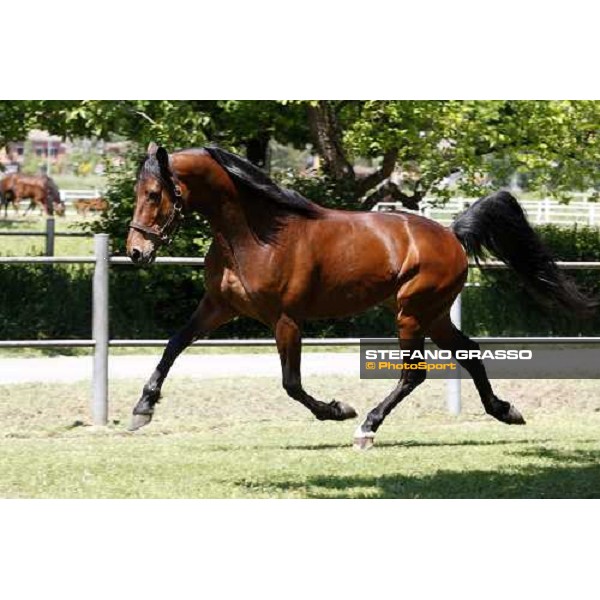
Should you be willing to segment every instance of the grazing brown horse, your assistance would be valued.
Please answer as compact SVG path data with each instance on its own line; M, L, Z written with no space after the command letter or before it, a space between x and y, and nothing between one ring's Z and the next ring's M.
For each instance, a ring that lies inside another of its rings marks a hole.
M0 183L0 192L2 195L6 218L8 203L11 202L18 213L18 204L21 200L30 199L30 204L24 213L26 214L36 206L50 215L56 212L59 216L63 216L65 212L65 206L60 197L59 191L55 183L50 177L27 175L19 173L14 173L5 177Z
M135 209L127 241L127 252L133 262L140 264L152 263L158 249L172 238L183 214L198 212L208 220L214 237L205 261L205 294L188 323L169 342L134 409L131 429L137 429L151 420L163 383L176 357L191 343L239 315L247 315L273 328L282 366L283 386L288 394L311 411L318 420L344 420L357 416L353 408L344 402L325 403L310 396L302 386L300 370L302 324L307 320L348 316L382 303L394 312L401 349L422 349L427 335L442 349L477 349L477 345L452 325L448 311L467 279L468 254L480 257L485 248L516 269L535 292L569 310L587 311L591 303L566 281L529 226L517 201L504 191L476 202L448 228L426 218L407 213L356 212L326 209L274 183L262 171L238 156L215 147L184 150L168 155L165 149L152 144L137 176ZM356 431L355 443L360 449L372 445L375 433L391 410L426 378L423 370L404 370L396 388L370 413ZM524 419L515 407L495 396L480 360L459 360L474 379L486 412L506 424L524 424Z

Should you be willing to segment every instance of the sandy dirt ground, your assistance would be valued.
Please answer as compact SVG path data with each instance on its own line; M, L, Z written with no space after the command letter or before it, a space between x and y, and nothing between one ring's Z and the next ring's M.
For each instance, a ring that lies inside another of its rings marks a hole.
M272 354L231 354L185 355L179 356L168 377L214 378L232 376L280 376L281 370L278 354L274 350ZM0 385L37 382L56 383L68 383L91 379L92 373L92 357L71 357L60 356L48 358L0 358ZM311 353L302 355L302 372L306 375L354 375L358 373L359 365L359 353ZM156 355L122 356L112 356L109 360L109 378L114 379L147 378L152 372L161 356L158 351Z

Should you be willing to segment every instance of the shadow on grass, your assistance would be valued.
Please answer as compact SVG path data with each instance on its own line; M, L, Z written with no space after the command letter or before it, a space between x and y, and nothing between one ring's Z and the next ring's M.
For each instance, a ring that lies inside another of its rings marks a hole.
M259 483L237 482L240 486L250 490L272 490L280 493L294 491L308 498L450 498L600 498L600 451L579 451L565 452L539 447L509 454L522 459L551 461L556 464L527 464L523 466L515 466L515 470L475 470L455 471L441 470L434 474L420 477L410 476L400 472L379 476L357 475L319 475L307 478L303 481L272 481Z

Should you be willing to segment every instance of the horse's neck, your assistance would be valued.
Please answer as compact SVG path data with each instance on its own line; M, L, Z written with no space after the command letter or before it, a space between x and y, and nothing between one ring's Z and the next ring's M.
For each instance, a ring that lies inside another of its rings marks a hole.
M217 225L212 221L211 226L215 243L219 246L230 267L244 280L245 274L256 269L259 264L275 245L281 250L287 245L289 237L286 232L289 223L278 215L276 209L262 200L251 198L244 208L242 204L231 209L226 218L220 218Z
M270 231L274 219L272 207L266 206L263 200L252 197L245 198L245 192L239 189L225 173L215 175L213 159L204 155L181 156L173 155L171 165L178 179L184 183L189 191L186 209L192 212L199 212L208 220L215 240L227 256L232 257L232 268L252 260L253 250L265 242L265 233Z
M260 241L257 237L238 198L222 198L216 200L210 210L202 212L209 223L215 243L217 243L231 268L238 272L248 267L248 261L252 260L253 253Z

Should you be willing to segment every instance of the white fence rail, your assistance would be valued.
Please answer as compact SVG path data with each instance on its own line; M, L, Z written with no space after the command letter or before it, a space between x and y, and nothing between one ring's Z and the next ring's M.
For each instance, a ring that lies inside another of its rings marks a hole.
M544 224L551 223L561 225L570 225L576 223L582 225L600 225L600 206L593 202L576 200L564 205L553 199L545 199L543 200L520 200L519 203L527 213L529 221L534 224ZM424 200L418 211L412 211L403 207L401 203L391 202L382 202L377 204L373 210L381 212L393 212L400 211L416 213L437 221L448 226L456 217L460 213L476 200L475 199L457 198L449 201L443 206L436 207L431 201Z
M106 425L108 421L108 347L119 347L164 346L168 340L138 340L120 339L110 340L108 336L109 314L109 265L131 264L127 257L110 257L109 252L109 239L107 234L96 234L94 238L95 256L62 256L0 257L0 265L39 264L94 264L92 299L92 339L54 340L0 340L0 348L49 347L90 347L94 349L94 362L91 405L92 418L95 425ZM600 344L600 337L483 337L473 339L480 343L517 344L521 343L540 344ZM273 339L248 340L223 340L213 339L195 341L194 346L275 346ZM448 380L447 401L448 410L453 414L460 413L460 380ZM320 346L330 346L334 345L355 346L360 344L360 338L303 339L303 345ZM204 258L158 257L155 262L159 265L169 264L204 267ZM581 269L600 270L600 262L558 262L559 267L566 269ZM451 315L455 323L460 324L461 316L461 300L459 295L452 309ZM480 266L484 268L506 268L501 262L488 262Z
M81 199L95 199L101 196L102 194L101 190L97 189L76 190L68 189L60 189L59 191L61 199L66 205L70 204L74 201Z

